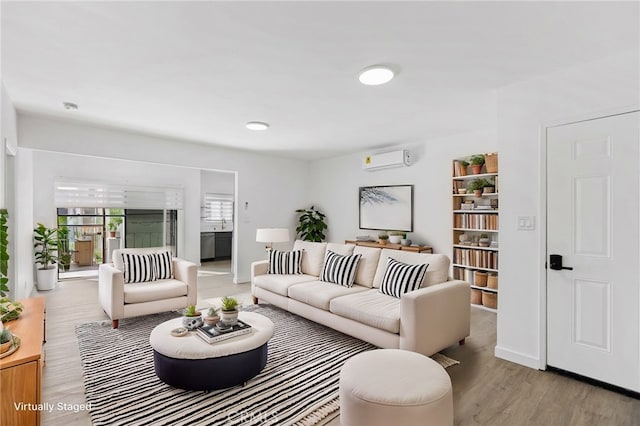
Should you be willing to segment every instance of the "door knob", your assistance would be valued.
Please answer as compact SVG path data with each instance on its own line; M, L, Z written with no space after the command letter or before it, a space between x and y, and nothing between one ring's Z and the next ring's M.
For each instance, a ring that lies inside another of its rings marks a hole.
M573 267L569 267L563 266L563 264L562 255L555 254L551 254L550 257L550 269L555 270L573 270Z

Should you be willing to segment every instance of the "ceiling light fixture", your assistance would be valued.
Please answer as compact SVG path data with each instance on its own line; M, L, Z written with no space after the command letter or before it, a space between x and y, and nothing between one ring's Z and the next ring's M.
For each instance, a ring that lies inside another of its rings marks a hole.
M63 105L66 110L75 111L79 110L78 109L78 105L74 103L70 102L63 102Z
M250 121L245 124L245 127L250 130L259 131L266 130L269 128L269 124L264 122L254 121Z
M379 85L384 84L388 82L393 79L395 74L389 67L382 65L374 65L366 68L361 71L359 75L359 80L362 84L369 85Z

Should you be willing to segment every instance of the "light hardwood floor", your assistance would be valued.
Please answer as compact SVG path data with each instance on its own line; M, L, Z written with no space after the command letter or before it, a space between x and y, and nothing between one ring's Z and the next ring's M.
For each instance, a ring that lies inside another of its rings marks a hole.
M465 346L455 346L442 352L458 360L462 363L447 369L453 382L455 425L599 425L640 425L640 401L632 398L553 373L529 369L494 357L493 352L496 340L496 314L472 308L472 333ZM47 300L47 323L46 364L43 373L43 402L75 404L85 403L83 380L79 352L74 328L76 324L108 319L97 303L97 280L82 280L61 282L55 290L41 293ZM232 284L228 262L212 262L204 265L199 274L198 307L207 306L223 295L234 295L251 304L249 284ZM43 413L43 424L55 426L91 425L88 413L83 410L77 412L55 410ZM338 418L329 425L340 425Z

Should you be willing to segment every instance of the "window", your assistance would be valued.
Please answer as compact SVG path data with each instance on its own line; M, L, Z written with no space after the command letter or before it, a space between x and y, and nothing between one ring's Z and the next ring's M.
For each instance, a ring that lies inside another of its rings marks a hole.
M207 222L215 222L219 223L223 226L232 224L233 220L233 196L230 194L220 194L206 193L204 197L204 205L203 220Z

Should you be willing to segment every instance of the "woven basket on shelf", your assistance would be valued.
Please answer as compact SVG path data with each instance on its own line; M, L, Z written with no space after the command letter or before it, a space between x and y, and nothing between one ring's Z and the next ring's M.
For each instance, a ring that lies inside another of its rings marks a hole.
M493 289L498 289L498 275L496 274L489 274L487 278L487 287Z
M475 285L479 287L483 287L487 286L487 274L486 272L474 271L474 285Z
M497 173L498 171L498 153L494 153L490 154L485 154L485 162L486 172L489 173Z
M471 304L482 305L482 291L477 289L472 288L471 291Z
M497 309L497 302L498 304L497 297L498 297L497 293L495 293L487 291L482 291L482 304L485 306L490 308Z

